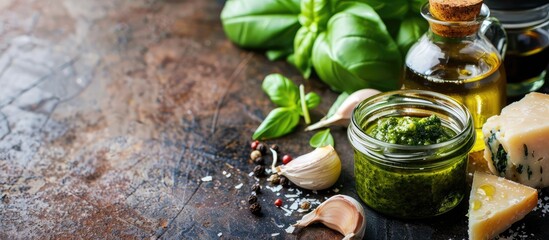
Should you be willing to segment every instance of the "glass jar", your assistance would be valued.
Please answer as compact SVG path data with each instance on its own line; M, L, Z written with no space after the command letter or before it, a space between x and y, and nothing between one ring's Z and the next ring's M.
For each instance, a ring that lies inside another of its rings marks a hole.
M405 72L402 82L402 89L417 89L433 91L448 95L465 105L472 114L475 127L477 131L477 143L472 152L484 150L481 127L488 118L499 113L506 103L506 77L501 54L505 51L506 41L505 32L496 19L490 17L490 9L483 3L479 15L472 20L464 21L445 21L437 19L431 14L428 2L421 9L422 16L429 22L430 29L410 48L405 60Z
M507 78L507 95L511 97L520 97L529 92L537 90L543 86L545 79L547 67L549 63L549 3L546 1L496 1L492 0L486 2L492 10L493 16L498 18L507 32L508 40L508 46L504 58L504 62Z
M414 90L400 90L377 95L361 102L353 111L350 125L348 129L348 137L354 149L354 157L356 188L359 196L370 207L382 213L399 218L423 218L438 215L446 212L458 205L465 195L466 172L468 153L474 144L475 136L471 114L464 106L448 96L430 91ZM448 140L440 143L422 146L404 145L387 143L371 137L366 130L377 123L378 119L394 116L414 116L418 117L429 116L433 114L440 118L443 126L454 132L455 136Z

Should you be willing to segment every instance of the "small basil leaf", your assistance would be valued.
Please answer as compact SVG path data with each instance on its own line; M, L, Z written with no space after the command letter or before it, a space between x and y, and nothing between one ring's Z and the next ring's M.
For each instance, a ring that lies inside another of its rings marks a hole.
M396 40L396 42L403 56L405 56L411 46L426 32L429 27L427 21L420 17L414 16L409 16L404 19L401 24Z
M347 92L342 92L344 93L341 93L333 104L330 108L325 118L328 118L334 115L337 111L341 105L349 95Z
M323 147L329 145L335 146L334 145L334 139L330 132L330 130L328 127L327 129L320 131L313 135L309 142L312 147L316 148Z
M300 116L298 111L294 108L279 107L272 110L256 130L253 135L253 139L270 139L279 137L289 133L298 125Z
M284 107L288 107L295 106L299 98L299 92L298 88L292 81L285 77L280 74L271 74L266 76L262 84L262 88L267 95L268 95L272 102L279 106Z
M305 95L305 100L307 107L308 110L310 110L316 107L320 104L321 100L320 96L317 94L313 92L311 92ZM300 100L298 100L296 104L298 105L298 111L301 116L304 116L304 114L302 110L302 105Z
M316 107L320 104L321 100L320 96L317 94L313 92L309 92L311 93L307 93L305 97L306 101L306 104L308 109L312 109Z

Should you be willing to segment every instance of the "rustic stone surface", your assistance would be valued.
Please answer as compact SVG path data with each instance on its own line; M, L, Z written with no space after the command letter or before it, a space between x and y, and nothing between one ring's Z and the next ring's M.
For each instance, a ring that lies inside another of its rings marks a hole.
M302 216L299 212L288 216L271 203L279 196L291 204L283 195L296 193L287 188L280 191L280 196L265 187L259 197L264 213L257 217L249 213L247 200L251 185L257 181L249 175L255 164L248 162L250 135L273 106L261 90L260 83L267 73L280 72L323 96L323 103L311 114L318 120L327 110L337 95L317 81L305 82L293 68L284 62L269 62L262 54L240 50L225 38L218 18L223 1L169 1L143 0L91 1L69 0L42 1L34 0L2 0L0 4L0 239L75 238L95 239L132 238L202 239L221 238L258 239L271 238L272 233L280 233L276 238L341 238L339 234L318 225L290 235L283 230ZM404 221L388 219L368 209L368 239L437 239L462 238L466 236L465 204L442 218L425 221ZM340 192L356 197L353 181L352 152L343 127L333 130L344 165L342 177L336 186ZM279 143L282 151L296 156L309 151L308 140L314 133L304 133L301 124L297 132L270 143ZM534 215L527 218L528 230L538 233L540 224L547 224L547 219ZM334 189L315 194L308 192L303 193L320 200L334 194ZM200 181L204 176L212 176L213 181ZM270 185L261 179L262 186ZM232 174L228 178L222 171Z

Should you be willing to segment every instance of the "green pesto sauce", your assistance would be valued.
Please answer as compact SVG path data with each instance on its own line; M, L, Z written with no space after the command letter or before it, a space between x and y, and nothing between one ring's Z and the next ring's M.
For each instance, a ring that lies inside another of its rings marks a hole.
M377 139L388 143L408 145L429 145L446 141L455 135L451 130L442 126L441 120L436 115L432 115L424 118L404 116L400 117L391 117L380 119L369 131L369 135Z
M404 169L382 165L370 159L371 157L355 149L355 174L357 191L362 200L368 205L380 212L393 216L403 218L422 218L439 215L453 209L463 199L465 192L466 167L468 149L454 156L445 165L435 168ZM369 127L366 133L372 136L377 134L385 139L393 140L397 143L404 142L419 145L439 142L452 137L455 133L449 129L440 125L440 119L436 120L432 117L422 118L394 117L377 123L383 124L382 128L378 126ZM405 131L393 131L389 126L400 128ZM423 137L412 137L412 132ZM418 129L427 130L422 135Z

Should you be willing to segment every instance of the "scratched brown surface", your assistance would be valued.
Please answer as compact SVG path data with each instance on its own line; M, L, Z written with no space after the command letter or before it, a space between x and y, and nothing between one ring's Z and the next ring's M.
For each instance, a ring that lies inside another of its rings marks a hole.
M221 233L221 239L256 239L275 238L338 239L342 235L317 225L292 235L283 230L301 217L300 212L289 215L272 205L277 194L266 189L260 196L264 212L259 218L249 213L246 201L250 186L257 180L247 175L255 166L248 162L250 135L273 106L259 86L266 73L280 72L323 96L323 103L312 113L315 120L324 115L337 95L315 79L306 83L294 69L284 62L270 62L260 53L245 51L234 46L225 37L218 19L223 1L190 0L176 1L135 0L97 1L65 0L42 1L36 0L1 0L0 5L0 239L141 239L145 238L180 239L214 239ZM466 232L465 207L463 203L456 211L441 218L427 221L403 221L385 218L368 209L367 239L432 239L465 238ZM344 127L333 130L343 163L343 174L336 186L341 192L355 197L351 149L347 141ZM304 133L302 123L296 133L269 143L279 143L283 152L298 155L312 150L307 144L312 133ZM305 192L319 199L335 194L333 189L316 194ZM200 178L211 175L214 181L202 182ZM223 176L222 171L231 172L231 177ZM292 192L284 188L281 196ZM242 182L243 188L234 188Z

